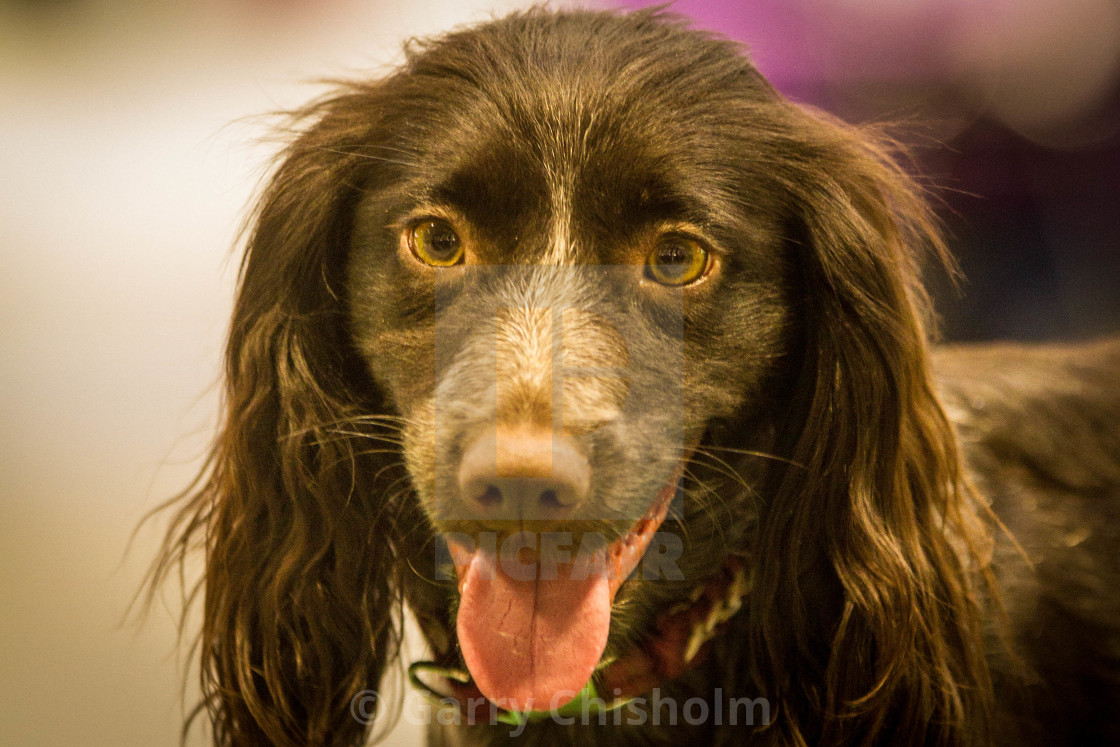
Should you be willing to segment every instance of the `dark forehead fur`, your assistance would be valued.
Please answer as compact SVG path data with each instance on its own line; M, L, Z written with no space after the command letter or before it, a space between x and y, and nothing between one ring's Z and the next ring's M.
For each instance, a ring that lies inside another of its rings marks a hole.
M529 11L481 28L410 45L406 65L387 89L393 119L383 122L385 148L396 148L407 164L411 153L424 153L424 160L400 172L397 192L402 206L418 200L452 203L481 230L509 247L518 244L503 232L544 227L558 202L577 214L588 245L630 232L652 219L685 221L740 236L749 228L742 225L744 186L759 179L766 161L764 137L777 95L749 64L735 44L648 12L619 16L589 13L558 15ZM727 159L727 146L758 148L758 157Z
M623 121L634 121L634 112L658 112L656 129L645 136L654 143L690 133L690 129L731 123L724 107L742 107L745 93L755 91L753 98L769 102L775 97L771 88L742 55L742 50L731 41L685 27L683 22L644 11L623 16L594 13L551 14L530 12L508 17L483 27L413 44L408 48L408 61L400 75L410 80L408 95L423 108L446 101L470 102L458 126L485 135L485 127L496 122L509 129L501 134L526 136L534 142L584 135L572 125L607 135ZM442 135L448 122L432 122L430 130ZM595 122L593 118L610 112L611 122ZM673 123L665 113L677 115Z

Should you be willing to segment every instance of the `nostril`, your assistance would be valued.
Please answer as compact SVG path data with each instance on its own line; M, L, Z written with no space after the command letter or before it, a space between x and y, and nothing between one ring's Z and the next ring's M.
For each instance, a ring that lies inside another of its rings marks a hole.
M545 489L540 495L539 500L542 506L546 508L561 508L565 506L560 500L555 490L551 489Z
M556 519L568 514L583 502L588 492L590 480L590 465L573 440L563 434L555 434L549 429L522 428L510 430L500 428L476 439L465 448L459 467L458 479L459 493L467 507L490 517L505 516L512 519Z
M485 507L496 507L501 505L503 499L502 492L499 487L491 484L479 495L474 499L480 504Z

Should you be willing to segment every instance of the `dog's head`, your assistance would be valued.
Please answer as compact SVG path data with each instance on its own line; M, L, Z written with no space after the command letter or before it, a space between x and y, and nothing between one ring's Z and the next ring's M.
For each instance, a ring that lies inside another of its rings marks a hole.
M355 691L375 686L396 648L402 596L431 624L433 646L463 660L483 695L517 708L558 704L555 693L578 690L602 662L643 644L660 616L733 558L753 585L741 613L739 662L759 693L784 700L787 734L860 734L875 725L956 724L983 684L970 591L949 536L968 537L954 442L930 387L915 255L922 246L940 247L917 192L875 139L783 100L731 43L659 15L530 12L413 46L401 70L377 82L350 84L312 107L261 201L245 262L228 352L228 414L209 480L182 515L176 548L205 528L208 552L204 672L218 734L313 742L352 739L363 731L346 707Z
M385 88L406 105L385 107L375 131L353 145L376 161L363 174L349 238L346 289L349 328L376 384L401 421L402 452L415 493L437 530L453 543L461 597L455 625L465 661L483 694L507 707L564 703L580 690L604 656L616 594L656 535L689 457L712 423L761 407L763 388L790 346L788 261L776 188L747 197L759 181L757 159L727 156L729 147L749 153L757 122L750 109L775 98L773 92L726 43L708 41L714 56L682 74L678 59L698 37L649 20L619 24L612 16L530 17L454 36L415 52L405 73ZM533 583L512 549L557 545L556 568L537 567Z

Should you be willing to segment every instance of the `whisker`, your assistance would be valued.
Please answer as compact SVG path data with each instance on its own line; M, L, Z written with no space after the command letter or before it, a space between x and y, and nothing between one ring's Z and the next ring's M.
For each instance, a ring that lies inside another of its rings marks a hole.
M721 542L725 543L726 539L723 528L724 523L716 511L716 504L710 500L700 500L700 507L709 520ZM690 470L685 469L688 475L703 493L716 499L721 507L726 509L729 505L725 498L716 490L701 480ZM683 522L687 535L688 522Z
M361 148L369 148L394 152L414 158L418 157L417 153L397 147L374 143L366 143L361 146Z
M707 451L715 450L772 460L782 462L802 469L806 469L804 465L796 461L767 452L723 446L704 444L701 448Z
M314 149L319 151L360 158L377 162L388 163L409 167L416 167L417 161L406 161L399 159L394 159L378 156L364 154L349 150L330 148L322 146L315 146Z
M379 441L400 447L404 445L403 438L398 436L378 434L374 434L357 431L337 429L327 432L331 435Z
M722 475L731 479L747 490L751 490L751 485L726 461L715 455L707 453L703 450L698 448L694 453L692 461L699 466L703 466L713 470ZM708 461L703 461L696 457L700 457Z

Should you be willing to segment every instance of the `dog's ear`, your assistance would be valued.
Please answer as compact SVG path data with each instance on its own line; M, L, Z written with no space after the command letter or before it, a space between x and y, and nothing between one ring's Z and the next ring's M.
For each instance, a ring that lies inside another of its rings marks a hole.
M393 587L395 502L384 486L393 471L386 445L394 443L380 396L352 350L347 330L343 276L347 239L358 188L377 162L365 155L377 118L376 92L367 90L340 96L302 112L313 123L292 141L259 202L244 259L226 355L224 421L206 473L178 513L154 575L165 575L193 546L205 545L204 618L201 642L203 691L217 744L360 744L375 711L368 698L352 716L351 701L359 691L376 688L386 665L397 656L401 607Z
M926 322L928 303L920 283L918 261L924 249L946 256L934 221L919 190L875 137L815 114L797 110L793 136L784 143L784 189L792 204L790 245L801 286L794 299L804 326L801 371L780 447L794 463L775 483L769 518L762 522L756 649L769 651L769 676L781 675L792 688L788 663L816 656L825 676L826 692L804 693L801 702L814 703L826 715L820 742L853 743L886 728L901 743L957 743L965 726L983 729L988 682L972 576L984 564L977 549L983 535L962 473L957 443L931 382ZM805 548L824 548L821 557L807 557Z

